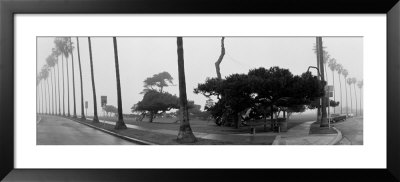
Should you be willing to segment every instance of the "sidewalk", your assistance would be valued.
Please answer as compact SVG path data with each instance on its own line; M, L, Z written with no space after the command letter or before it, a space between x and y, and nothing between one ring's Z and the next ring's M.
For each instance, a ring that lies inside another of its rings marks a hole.
M266 132L268 133L246 134L216 134L206 133L194 132L194 135L198 138L213 140L236 143L245 143L251 145L333 145L337 143L342 138L340 132L336 128L337 134L309 134L311 125L314 121L309 121L294 127L290 129L286 132L278 133ZM160 129L151 129L138 126L130 124L126 124L127 128L148 132L178 136L178 131L174 130ZM112 125L116 123L110 121L100 120L101 123L104 123ZM91 118L87 118L88 120L92 120Z
M335 128L333 128L338 133L334 134L310 134L310 130L311 124L315 122L316 121L309 121L294 127L286 132L287 133L282 133L276 137L275 142L274 140L273 145L333 145L340 141L342 137L340 131Z
M253 135L250 134L247 136L240 134L215 134L207 133L193 132L197 139L198 138L222 141L226 142L239 143L247 143L250 145L271 145L273 142L277 134L275 133L268 133L267 135L263 134L257 135L259 134ZM138 126L130 124L126 124L127 128L134 129L144 131L157 133L177 136L178 135L178 131L174 130L160 129L151 129ZM102 120L98 120L102 123L104 123L113 125L116 123L114 122ZM92 120L92 118L87 118L87 120Z

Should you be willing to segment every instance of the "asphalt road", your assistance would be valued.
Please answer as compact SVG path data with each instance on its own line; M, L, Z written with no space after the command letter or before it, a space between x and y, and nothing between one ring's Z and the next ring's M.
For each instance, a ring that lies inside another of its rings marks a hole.
M363 145L363 118L361 117L354 117L356 118L352 118L348 119L345 121L334 124L334 126L342 132L343 138L339 143L339 144L346 145Z
M76 122L74 121L59 117L53 116L44 116L37 125L37 145L136 145L136 144L119 138Z

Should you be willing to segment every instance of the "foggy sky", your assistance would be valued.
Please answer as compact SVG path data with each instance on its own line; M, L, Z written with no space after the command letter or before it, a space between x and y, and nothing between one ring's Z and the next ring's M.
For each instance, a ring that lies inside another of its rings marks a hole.
M309 66L317 66L316 56L313 50L315 42L315 37L225 37L226 54L220 66L222 77L235 73L246 73L252 68L277 66L288 69L295 75L305 72ZM174 85L163 89L170 93L179 95L178 82L177 53L176 37L117 37L122 97L123 113L129 114L133 105L142 99L143 95L139 94L143 89L143 82L146 78L158 73L165 71L169 72L174 79ZM193 90L199 83L203 83L207 77L216 77L215 64L221 52L220 37L184 37L183 39L187 95L189 100L193 100L204 108L206 97L202 95L194 94ZM112 37L91 37L98 110L98 114L102 115L100 104L100 96L108 96L108 105L117 106L117 96L113 44ZM356 77L358 81L363 79L363 37L323 37L323 45L326 51L349 71L349 77ZM93 115L93 101L88 43L87 37L79 37L81 62L82 66L84 100L89 102L88 114ZM46 57L51 54L51 50L54 46L54 37L37 37L37 72L45 63ZM78 57L76 46L76 37L72 37L74 48L73 53L74 59L76 104L77 114L80 115L81 111L80 99L81 99ZM71 56L68 60L70 76L70 112L73 113L72 72ZM340 101L338 73L334 72L335 80L336 101ZM343 76L341 76L344 107L346 103L344 94L345 90ZM329 85L332 85L332 73L328 67L328 77ZM60 88L62 88L62 78L60 73ZM67 108L67 91L65 97L66 101L65 105ZM65 88L67 88L67 81L65 77ZM61 57L59 57L60 68L61 70ZM356 102L353 98L353 107ZM64 57L64 68L66 63ZM357 97L359 91L357 87Z

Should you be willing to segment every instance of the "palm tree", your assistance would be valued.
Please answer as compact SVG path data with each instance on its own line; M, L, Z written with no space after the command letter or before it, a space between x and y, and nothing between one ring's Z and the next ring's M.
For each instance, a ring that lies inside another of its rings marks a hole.
M41 87L41 91L42 97L41 95L42 102L41 100L42 110L42 114L45 114L45 99L44 95L45 95L43 87L43 82L45 82L41 80L43 80L43 67L41 71L39 74L39 76L41 81L40 85Z
M93 96L94 110L94 114L93 121L94 123L98 123L99 122L97 112L97 108L96 93L94 77L93 65L92 54L91 41L90 37L88 37L89 51L90 59L91 75L92 82Z
M189 119L187 100L186 89L185 77L184 68L184 61L183 42L182 37L177 37L177 44L178 64L179 86L179 95L180 111L182 111L180 114L180 125L179 132L177 137L177 141L179 142L186 143L192 143L197 141L196 137L194 135L190 126Z
M65 48L64 54L66 58L67 77L67 98L68 112L67 116L70 117L70 97L69 90L70 92L69 81L69 71L68 60L70 52L72 52L72 45L69 38L65 37L63 38L64 42Z
M58 62L59 64L58 58L60 55L61 54L59 50L55 48L53 48L52 51L52 53L56 59L57 69L57 79L58 95L57 93L58 97L58 115L61 115L61 108L60 91L60 85L59 81L60 83L59 77L60 79L60 71L59 66Z
M49 76L51 80L51 106L52 110L51 114L54 115L56 110L55 107L56 104L53 102L55 101L54 96L55 98L54 93L55 88L54 90L53 78L51 74L51 68L54 68L55 64L55 57L54 59L53 55L49 55L46 59L46 61L48 68L49 72Z
M340 104L341 108L340 112L342 115L342 108L343 104L342 99L342 93L341 82L340 75L342 74L343 70L343 66L341 64L337 64L336 69L336 70L338 73L340 88Z
M41 109L41 104L40 89L40 83L41 81L40 72L37 76L37 80L36 84L37 88L37 92L36 90L37 96L36 95L37 99L37 104L38 114L39 114L43 113L40 111L44 111Z
M362 117L362 94L363 80L357 82L359 83L357 84L360 90L360 114Z
M70 49L72 64L72 78L73 94L73 99L74 107L73 114L73 118L77 118L76 111L76 104L75 89L75 83L74 74L75 76L74 71L74 61L73 50L74 46L73 48L71 37L69 38L70 48L72 49Z
M48 85L47 83L47 92L45 87L45 95L47 95L47 99L45 99L46 110L46 114L50 114L50 97ZM46 65L45 64L42 68L42 78L48 82L48 75L49 77L48 73L49 75L48 70L48 66Z
M357 80L354 76L352 79L352 83L354 87L355 100L356 110L356 117L357 115L357 109L358 111L357 106L357 100L356 87L355 88L357 81Z
M64 69L64 57L65 47L65 43L63 39L61 38L56 38L54 42L56 46L56 50L61 54L62 60L62 75L63 87L62 91L63 89L63 116L65 116L65 86Z
M84 105L83 101L84 103L83 90L82 75L81 63L80 58L79 42L79 38L77 37L76 36L77 42L77 46L78 56L79 68L80 74L80 78L81 94L81 118L82 120L86 120L84 112Z
M349 86L350 90L350 94L351 106L351 110L350 110L352 114L352 97L351 90L352 78L347 78L347 83Z
M328 62L330 59L330 55L327 51L323 50L323 62L325 73L325 79L327 83L328 81L327 70L327 66L326 66ZM324 46L323 48L325 48Z
M336 88L333 86L335 85L334 80L334 71L336 70L337 62L336 64L336 59L334 58L330 59L329 60L328 65L332 72L333 87ZM335 103L336 102L335 95L335 88L333 94L334 98ZM333 107L334 111L333 113L335 113L335 107Z
M127 129L123 119L122 108L121 88L120 83L119 63L118 58L117 40L116 37L113 37L114 50L115 62L116 76L117 88L118 106L118 122L117 120L115 127L113 128L117 130L120 129Z
M347 92L347 88L346 79L348 75L348 73L347 69L343 69L341 73L343 75L345 83L345 87L346 99L346 115L348 115L348 105Z
M330 58L330 57L329 53L325 50L323 50L322 60L323 58L322 63L323 65L325 70L327 70L327 69L326 65L328 61ZM315 55L316 53L318 58L317 47L317 46L315 43L314 48L314 50L313 48ZM326 71L325 73L325 78L326 82L328 82L327 73ZM322 49L326 48L327 47L322 47ZM320 67L319 69L321 69Z
M318 59L316 59L320 61L321 69L320 71L321 79L322 82L325 82L325 71L326 71L322 65L324 60L324 58L323 53L324 53L322 37L316 37L316 47ZM320 127L327 127L329 126L329 122L327 118L327 113L326 109L327 105L327 101L329 101L329 96L326 100L326 97L328 96L324 95L321 100L321 116Z
M56 94L56 90L55 86L56 88L55 80L56 82L55 75L55 70L56 60L53 54L51 54L52 60L52 65L49 66L54 69L52 71L53 75L51 75L51 79L52 91L52 96L54 93L54 97L52 97L54 105L53 107L54 111L53 115L57 115L57 103Z

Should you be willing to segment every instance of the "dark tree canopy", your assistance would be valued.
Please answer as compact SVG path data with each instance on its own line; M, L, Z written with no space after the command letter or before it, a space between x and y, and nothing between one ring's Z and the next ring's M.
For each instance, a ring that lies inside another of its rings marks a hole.
M321 107L319 99L317 99L313 101L308 105L307 106L308 109L314 109L319 108ZM332 107L337 107L340 103L339 101L329 100L329 106ZM327 100L329 99L325 97L326 101Z
M148 91L149 90L155 90L157 89L153 87L157 87L159 90L159 92L163 92L163 88L169 86L173 84L173 79L171 75L167 72L163 72L156 74L155 74L151 77L149 77L144 80L144 88L145 86L144 92Z
M169 93L165 92L159 92L155 90L148 90L143 97L142 101L139 101L133 108L137 109L136 110L136 111L149 112L150 114L150 119L151 123L155 115L161 113L159 112L164 112L168 111L172 109L178 109L179 107L179 101L178 97Z
M309 105L312 101L324 95L324 83L318 80L317 76L313 76L310 72L306 72L301 75L294 76L289 70L277 67L271 67L270 69L260 68L250 70L247 74L233 74L228 76L224 79L220 80L216 78L208 78L205 83L198 84L194 92L198 94L200 93L206 96L218 96L218 101L215 105L207 109L212 115L217 120L225 114L234 115L245 112L252 108L250 116L253 118L267 117L267 116L280 111L300 112L305 110L305 105Z

